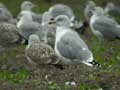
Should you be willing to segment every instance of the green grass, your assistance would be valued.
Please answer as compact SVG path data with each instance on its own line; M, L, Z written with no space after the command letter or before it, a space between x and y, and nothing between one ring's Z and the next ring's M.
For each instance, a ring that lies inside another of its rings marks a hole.
M27 79L29 75L28 71L23 68L17 71L18 72L12 73L11 71L7 70L0 70L0 80L3 80L8 82L12 84L15 84L22 83Z
M100 43L96 37L92 35L91 36L91 31L88 29L86 34L82 36L84 37L83 38L93 53L95 60L97 61L101 64L104 69L104 70L99 73L103 73L106 72L112 74L110 73L115 73L119 75L120 75L120 67L119 67L116 69L115 67L120 65L120 41L118 40L107 42ZM22 68L20 69L14 73L8 70L0 70L0 80L1 80L12 83L13 84L17 84L22 83L28 78L30 74L29 73L26 69ZM58 3L63 3L68 5L72 7L76 16L80 19L84 20L83 11L85 3L88 0L57 0ZM20 11L20 5L23 0L0 0L0 2L4 3L9 9L13 14L15 17ZM15 57L19 54L17 53L24 53L23 50L26 47L24 46L19 46L15 48L12 51L6 50L6 53L3 54L1 58L0 56L0 62L3 62L1 63L6 64L8 61L10 57ZM34 8L34 11L38 13L41 13L47 10L48 10L49 7L55 3L48 3L44 0L30 0L34 3L37 4L37 7ZM70 90L71 87L67 86L59 86L57 83L53 82L47 82L48 88L48 90ZM80 85L79 86L79 90L95 90L99 88L99 85L90 85L82 84ZM97 4L103 6L108 0L94 0ZM120 4L120 0L114 0L115 3ZM42 83L42 81L34 81L33 79L33 85L35 82L35 84L39 82ZM100 79L96 76L92 77L95 78ZM117 19L119 19L118 16ZM113 68L108 68L111 67ZM113 0L109 0L111 1ZM89 37L90 35L90 39Z

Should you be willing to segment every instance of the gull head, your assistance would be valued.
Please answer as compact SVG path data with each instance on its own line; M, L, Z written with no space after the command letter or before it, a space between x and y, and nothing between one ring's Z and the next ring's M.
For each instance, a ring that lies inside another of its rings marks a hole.
M42 18L42 26L48 25L49 22L51 18L53 18L50 13L50 12L47 11L43 13Z
M86 5L87 12L88 10L89 12L90 13L95 10L96 5L95 4L93 1L88 1Z
M104 15L104 11L103 8L99 7L95 7L95 10L93 11L94 15L99 16L100 16Z
M29 44L29 46L35 44L36 43L40 43L40 40L38 35L34 34L33 34L29 36L28 46Z
M68 16L64 15L60 15L55 18L52 18L49 23L50 25L53 24L56 26L63 27L72 27L73 25L73 24L70 20Z
M21 5L21 10L24 10L29 11L35 6L32 2L28 1L24 1Z
M114 9L115 5L111 2L110 2L108 3L107 4L105 10L108 11Z

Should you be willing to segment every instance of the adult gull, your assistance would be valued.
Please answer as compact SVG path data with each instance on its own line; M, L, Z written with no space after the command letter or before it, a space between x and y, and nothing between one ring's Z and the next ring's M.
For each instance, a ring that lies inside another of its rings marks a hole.
M33 34L37 34L40 38L40 40L47 41L45 40L46 38L45 39L46 33L42 28L41 24L38 23L33 21L32 19L32 15L30 13L24 12L21 17L18 23L17 24L18 29L19 27L19 32L21 36L22 36L27 40L28 40L30 35Z
M53 17L56 17L60 15L64 15L68 16L71 21L74 21L75 17L75 16L72 9L68 6L63 4L57 4L53 6L49 9L49 11Z
M104 13L110 16L108 17L111 17L115 19L115 21L116 19L118 23L120 23L120 19L119 21L120 15L120 7L111 2L107 3L107 4L104 10L106 12Z
M42 14L38 14L33 12L32 9L37 5L34 4L30 1L24 1L23 3L22 1L21 7L21 11L19 15L18 14L18 18L20 18L21 15L20 14L25 13L23 12L27 12L31 14L32 16L33 21L35 21L39 23L41 23L42 18Z
M97 8L96 6L95 11L93 11L94 15L91 17L90 24L91 29L94 35L98 37L98 38L102 38L103 40L103 38L108 39L120 38L120 25L114 20L104 15L104 10L102 8L98 7Z
M77 33L69 28L72 25L71 22L68 17L64 15L59 15L61 16L56 17L54 21L55 24L56 22L57 29L56 34L56 38L55 45L54 49L56 53L59 57L64 58L63 62L66 64L76 64L83 63L90 66L98 66L98 64L97 63L93 61L93 56L92 52L91 52L86 44Z

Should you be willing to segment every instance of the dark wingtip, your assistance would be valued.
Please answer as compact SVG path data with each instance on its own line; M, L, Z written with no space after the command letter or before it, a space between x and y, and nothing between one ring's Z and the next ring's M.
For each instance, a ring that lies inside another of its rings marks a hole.
M94 66L92 67L99 67L100 69L101 66L98 62L94 61L90 62L88 62Z

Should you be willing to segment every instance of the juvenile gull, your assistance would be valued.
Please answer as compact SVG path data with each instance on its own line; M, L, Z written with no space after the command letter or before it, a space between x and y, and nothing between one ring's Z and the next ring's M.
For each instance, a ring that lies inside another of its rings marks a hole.
M16 43L19 39L20 38L18 34L18 30L16 26L12 24L5 23L1 23L0 26L0 45L4 46L8 46L7 47Z
M95 63L94 63L93 59L93 55L91 51L90 51L88 47L85 43L79 36L77 33L69 28L71 25L71 23L68 17L64 15L59 15L61 16L56 17L55 21L57 26L56 36L55 47L54 49L56 53L59 57L64 58L63 62L66 64L76 64L83 63L90 66L96 65L95 66L99 64Z
M40 14L34 13L32 10L34 6L35 8L35 6L32 2L28 1L24 1L21 5L21 11L19 15L18 14L18 18L20 18L21 14L25 12L30 13L32 16L32 20L36 22L41 23L42 17L42 15Z
M107 4L105 8L105 12L111 15L116 16L120 16L120 7L114 5L114 3L111 2L107 3Z
M91 29L94 35L101 39L101 38L104 39L102 38L109 39L120 38L120 26L117 22L112 19L107 17L108 16L104 16L104 12L102 8L98 7L96 7L94 13L95 14L91 17L90 24Z
M73 12L71 8L69 6L62 4L57 4L53 6L49 9L49 12L53 15L51 16L56 17L60 15L64 15L68 16L71 21L74 21L75 17Z
M22 36L27 40L28 40L30 35L33 34L37 34L40 38L40 40L46 41L45 38L46 40L45 36L46 32L42 29L42 26L38 23L33 21L32 19L32 15L29 13L25 12L23 13L22 14L22 15L20 19L17 24L18 29L19 27L19 32L21 36Z
M34 65L47 64L57 64L59 62L58 59L58 58L55 54L54 50L48 45L41 41L40 40L38 35L34 34L30 35L28 46L26 47L25 54L27 59L30 63Z

